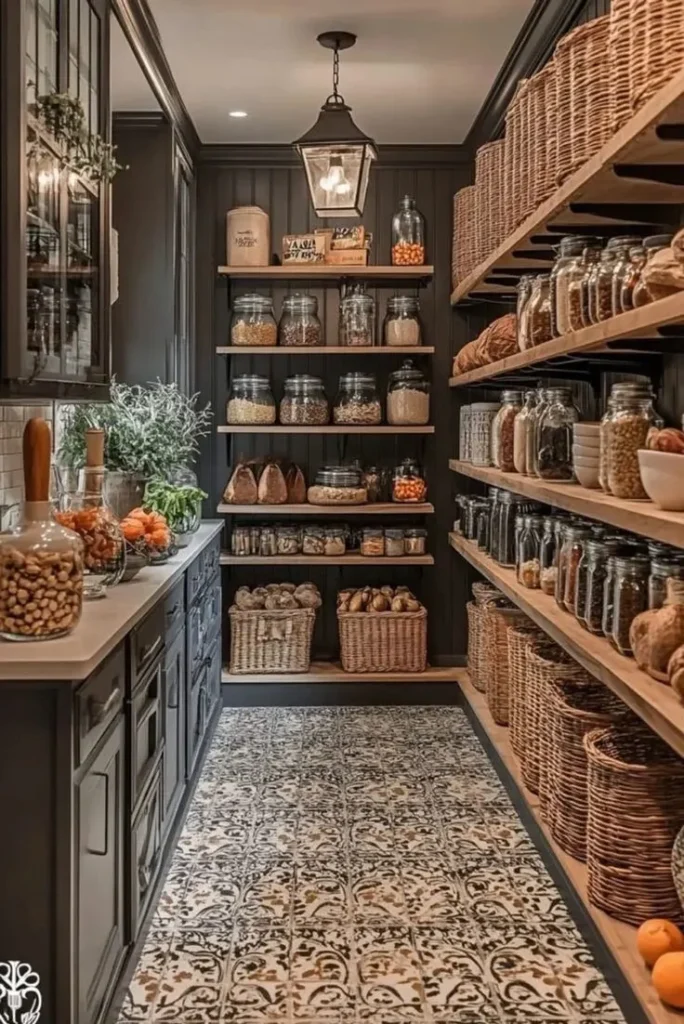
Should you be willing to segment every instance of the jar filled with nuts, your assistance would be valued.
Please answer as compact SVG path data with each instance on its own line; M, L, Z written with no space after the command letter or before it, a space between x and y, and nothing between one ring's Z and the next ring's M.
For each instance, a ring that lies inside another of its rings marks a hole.
M535 347L548 341L553 337L552 330L552 320L550 282L550 275L539 275L534 278L531 295L527 308L528 327L525 348Z
M570 267L575 266L585 247L585 242L583 236L567 236L561 239L557 255L551 275L550 288L552 331L552 337L562 336L570 331L569 318L568 297L570 274Z
M430 414L430 384L422 371L415 366L412 360L406 360L398 370L390 374L388 383L387 402L387 422L392 425L427 425Z
M297 527L285 525L278 525L276 528L276 547L277 555L281 556L298 554L300 550L300 540L299 531Z
M394 347L417 346L421 345L421 324L419 316L419 302L416 297L404 295L388 298L387 309L383 327L384 342L386 346Z
M399 208L392 218L392 247L391 258L393 266L421 265L425 263L425 222L421 213L417 210L415 200L407 195L402 198Z
M272 300L268 297L257 294L249 294L235 299L231 323L231 344L237 346L275 346L277 342L277 327L273 311Z
M352 372L341 376L339 380L339 389L333 410L333 420L335 424L364 425L379 425L382 420L382 409L377 387L375 375L358 372Z
M327 506L334 505L358 505L367 503L367 489L363 486L361 470L353 466L326 466L317 471L314 484L308 488L308 500L310 504Z
M528 390L525 394L525 404L515 417L514 424L513 447L513 462L515 471L521 474L525 474L527 469L526 457L527 453L527 431L530 420L530 415L536 403L536 393Z
M650 387L637 385L631 388L613 389L613 407L608 425L608 436L606 466L608 489L616 497L626 499L639 499L648 497L641 481L637 451L644 447L649 428L663 424L653 406Z
M287 425L326 425L329 420L329 406L322 379L318 377L305 374L298 374L287 378L284 383L284 394L280 404L280 422Z
M276 423L276 404L272 393L269 378L254 374L245 374L233 378L226 411L227 423L233 425L247 424L254 425L262 424L266 425Z
M56 521L79 536L83 542L84 581L83 598L89 600L103 598L107 590L121 581L126 565L125 541L119 522L107 505L101 493L84 494L80 493L63 493L59 500L59 507L54 514Z
M392 501L402 503L421 503L425 501L427 496L427 486L423 471L419 463L411 458L406 458L394 469L392 488Z
M347 293L340 301L339 314L339 342L340 346L359 347L372 347L375 343L375 302L372 296L360 291Z
M278 331L278 343L283 346L298 347L320 346L322 342L322 330L321 323L318 317L318 302L315 296L298 293L294 293L284 297Z
M572 454L573 434L573 424L579 421L579 412L573 403L571 389L560 387L546 390L547 404L538 421L537 471L540 478L552 480L573 480Z
M385 540L383 528L365 527L362 532L360 550L361 554L366 557L384 557L385 553Z
M630 253L633 248L641 245L641 238L637 236L622 236L611 240L609 244L614 254L612 266L611 299L611 315L615 316L622 312L621 299L621 290L625 276L630 269L631 261Z
M502 404L494 420L492 427L492 461L495 467L505 472L514 472L516 468L514 461L514 439L515 421L522 408L522 392L512 390L503 390L501 398Z
M627 656L632 656L629 634L632 622L636 616L648 609L648 579L650 566L648 558L614 556L612 631L609 639L619 652Z

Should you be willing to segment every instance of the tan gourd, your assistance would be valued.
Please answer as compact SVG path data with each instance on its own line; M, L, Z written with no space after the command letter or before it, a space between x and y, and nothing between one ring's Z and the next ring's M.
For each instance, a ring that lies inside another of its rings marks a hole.
M684 642L684 581L672 578L667 580L667 597L665 603L661 609L644 612L635 618L630 628L630 644L638 665L654 678L664 682L669 681L668 664L673 654Z

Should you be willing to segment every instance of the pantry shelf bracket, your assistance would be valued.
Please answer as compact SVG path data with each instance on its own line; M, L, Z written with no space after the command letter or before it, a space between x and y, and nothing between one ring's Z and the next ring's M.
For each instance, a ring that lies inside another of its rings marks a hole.
M613 168L614 173L620 178L642 180L684 187L684 168L681 164L616 164Z
M581 201L571 203L569 208L572 213L579 215L593 215L624 223L625 229L629 225L634 225L638 232L646 226L655 228L676 223L680 212L679 204L627 203L613 203ZM587 225L586 229L590 234L593 229L592 225Z

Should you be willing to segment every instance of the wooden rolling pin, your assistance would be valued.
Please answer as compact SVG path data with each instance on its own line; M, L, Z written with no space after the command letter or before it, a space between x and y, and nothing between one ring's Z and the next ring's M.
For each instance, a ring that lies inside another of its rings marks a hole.
M28 519L51 519L50 490L51 441L50 425L42 418L36 417L27 421L23 435L23 463L25 490L25 514Z

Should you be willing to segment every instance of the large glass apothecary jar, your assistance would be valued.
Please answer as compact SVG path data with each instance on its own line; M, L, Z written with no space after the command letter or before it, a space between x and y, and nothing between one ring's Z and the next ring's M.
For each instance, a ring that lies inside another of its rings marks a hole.
M272 300L268 297L257 294L248 294L235 299L233 306L230 331L231 335L231 344L235 346L276 346L278 332L274 314Z
M573 480L572 456L573 426L579 420L579 412L573 403L571 388L551 388L546 391L547 403L539 418L538 424L537 471L540 478L552 480Z
M672 236L667 234L662 234L658 235L648 236L643 240L643 246L645 254L644 267L648 264L658 252L669 246L672 240ZM633 294L633 303L635 308L639 308L653 301L640 274L640 278L635 286Z
M663 424L653 405L652 395L649 388L638 385L632 388L613 389L612 407L608 421L606 471L609 491L616 497L624 499L638 499L648 497L641 481L637 450L645 447L646 437L651 426Z
M322 342L322 329L320 320L318 316L318 302L315 296L298 293L294 293L285 297L283 301L281 316L278 328L278 342L281 346L300 347L320 346Z
M569 283L571 275L570 268L574 267L575 274L585 247L585 239L581 236L567 236L561 239L559 250L551 275L550 293L551 299L552 323L553 337L561 336L570 332L569 305Z
M387 422L392 425L427 425L430 417L430 383L423 372L415 366L411 360L406 360L399 369L390 374L388 383L387 402Z
M358 372L353 372L342 375L339 379L339 387L333 410L333 420L335 424L364 425L379 425L382 420L382 409L375 375Z
M227 423L233 425L249 424L258 425L266 425L276 423L276 404L271 389L270 380L266 377L254 374L245 374L233 378L226 410Z
M612 632L610 638L612 643L622 655L632 656L629 634L631 625L635 617L648 608L648 581L650 566L648 558L615 556L614 563L613 589Z
M522 408L517 414L514 420L513 449L513 462L515 471L521 474L527 473L527 434L531 413L536 403L536 392L527 390L524 397L525 401Z
M399 347L420 346L422 342L422 331L419 313L419 302L417 297L404 295L389 298L383 326L384 344L390 347Z
M412 197L405 195L392 219L392 246L391 257L393 266L420 265L425 264L425 224L424 217L417 208L415 201Z
M326 425L329 421L329 404L326 396L322 379L318 377L306 374L296 374L285 379L284 386L284 393L280 405L280 422L287 425Z
M492 461L495 467L505 472L515 472L514 455L514 439L515 421L522 408L522 392L515 390L503 390L501 398L501 406L492 424Z
M362 291L355 291L345 295L340 301L339 316L339 342L340 346L359 347L372 347L375 343L375 319L376 315L375 302L372 296Z
M491 451L492 424L500 407L498 403L480 402L471 404L470 430L471 444L471 456L472 464L476 466L492 466Z
M78 535L83 542L83 560L84 572L83 599L90 600L103 597L107 590L121 581L126 565L126 547L122 531L117 518L107 505L101 492L89 493L76 492L62 494L54 514L55 520L62 526Z
M538 275L533 279L532 292L526 308L527 318L527 328L525 340L525 348L532 348L549 341L553 337L552 328L551 285L550 275Z

